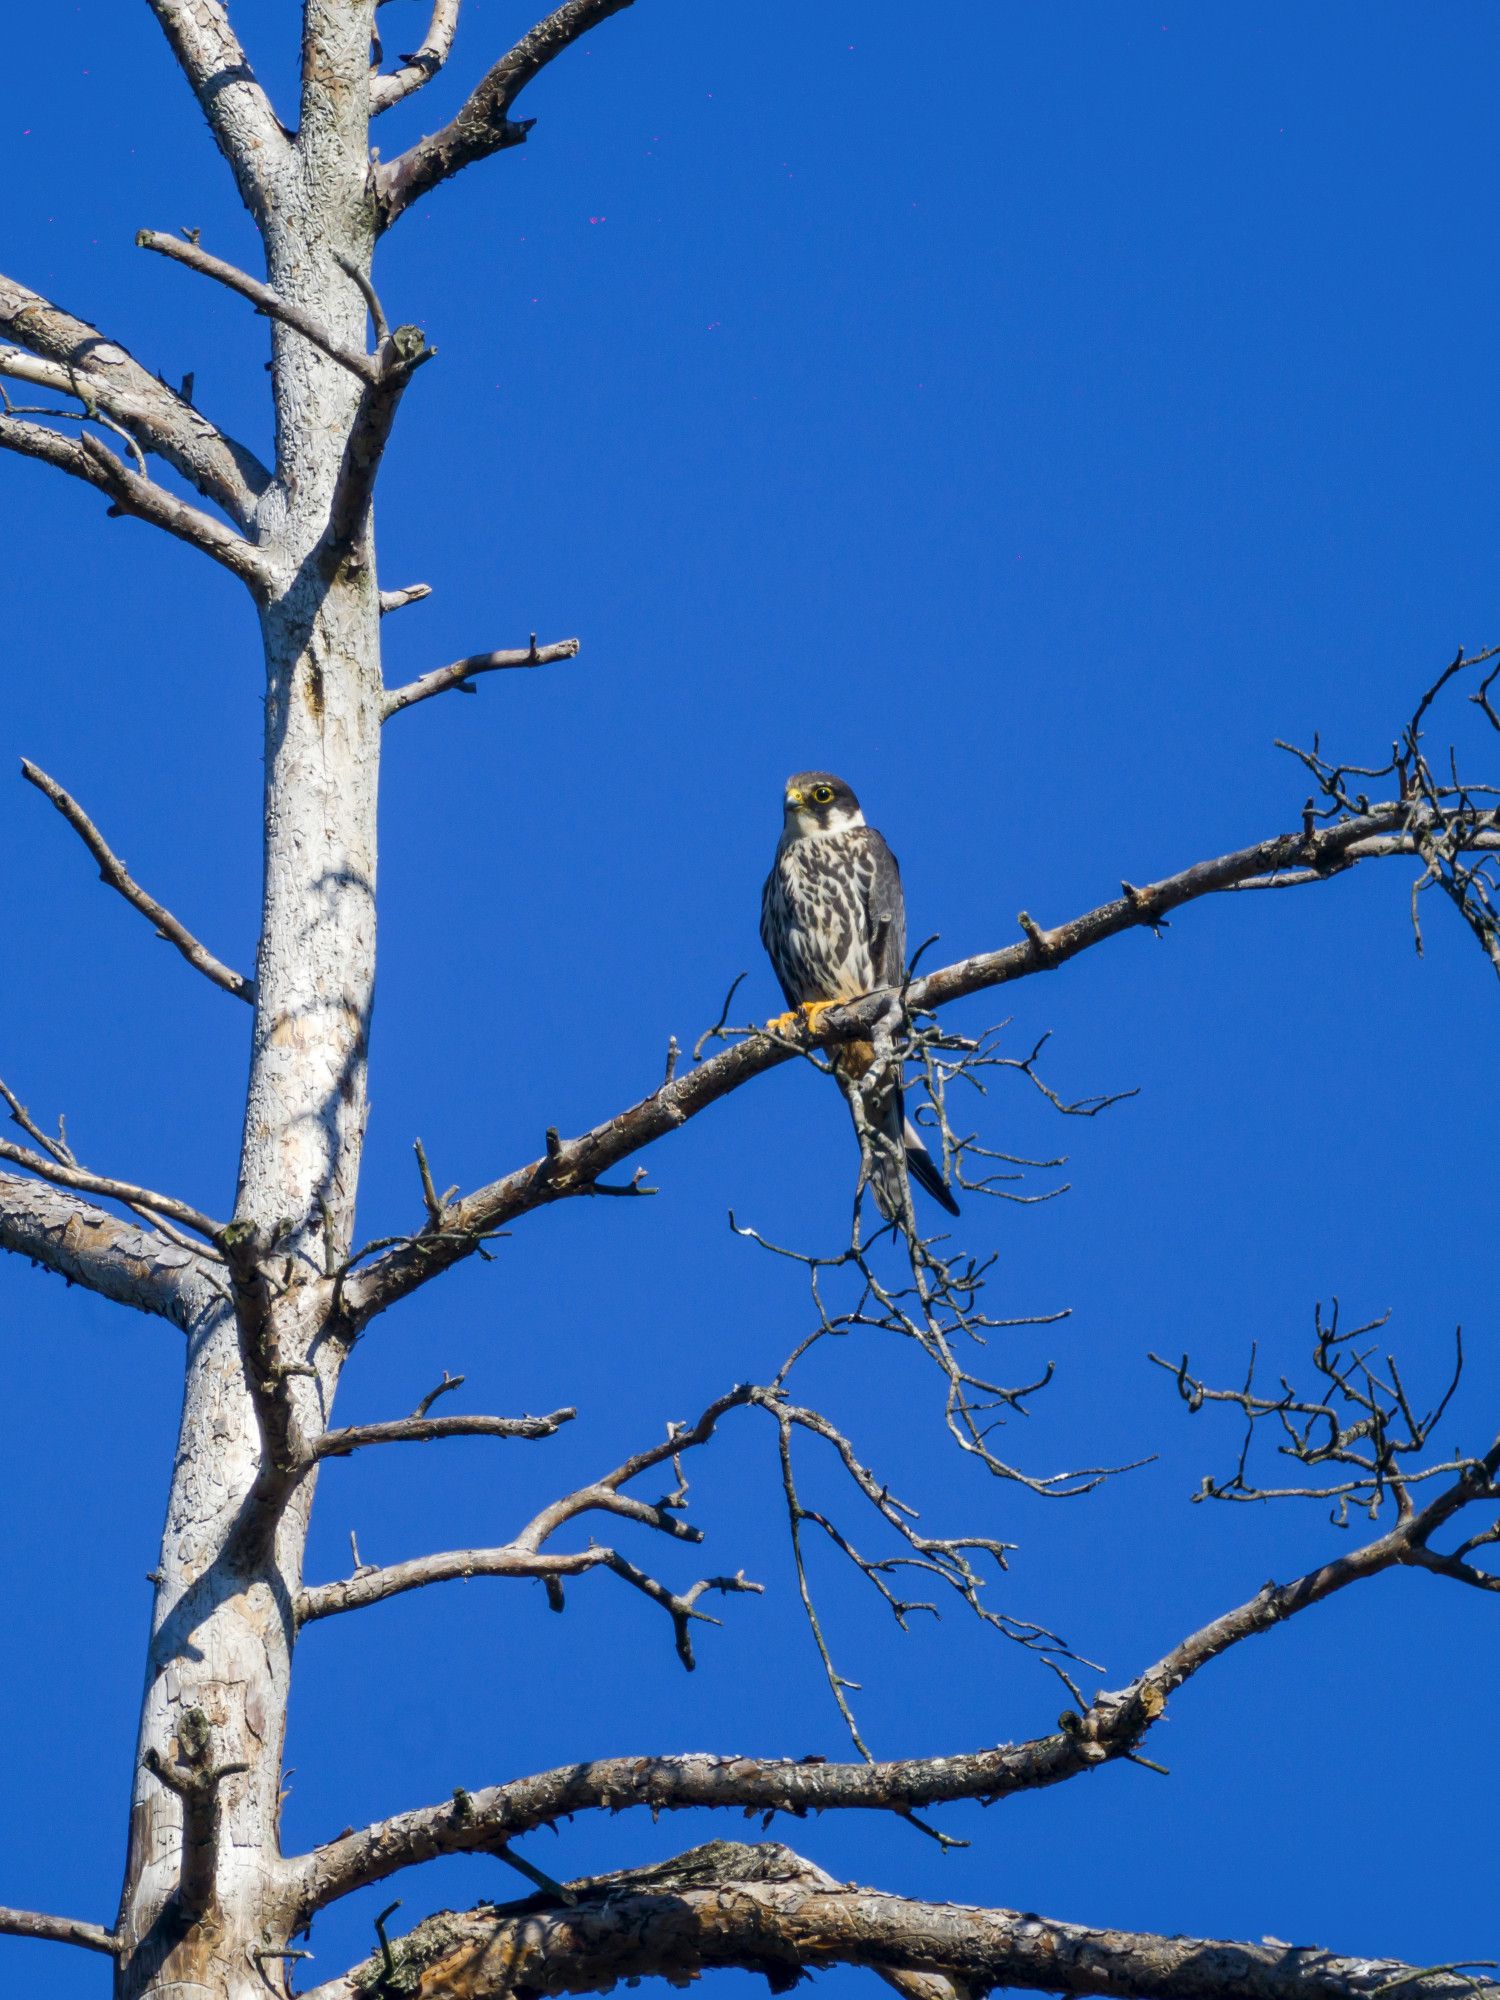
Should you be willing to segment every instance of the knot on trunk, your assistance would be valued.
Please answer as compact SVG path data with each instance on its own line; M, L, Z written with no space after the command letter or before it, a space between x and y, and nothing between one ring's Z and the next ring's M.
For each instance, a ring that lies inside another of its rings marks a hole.
M228 1778L245 1773L250 1767L243 1761L214 1761L212 1726L205 1712L196 1706L184 1712L167 1758L152 1745L143 1755L143 1765L157 1781L181 1800L183 1808L182 1852L176 1901L182 1918L190 1923L203 1917L215 1904L222 1785Z

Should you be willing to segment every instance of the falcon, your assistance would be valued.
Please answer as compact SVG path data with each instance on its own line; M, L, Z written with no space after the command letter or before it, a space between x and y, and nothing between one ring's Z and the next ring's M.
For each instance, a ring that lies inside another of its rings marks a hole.
M767 1025L784 1030L800 1016L811 1026L821 1011L883 987L899 988L905 975L905 910L898 863L880 833L869 825L849 784L827 772L812 771L792 776L785 786L783 829L762 898L761 937L792 1012ZM888 1081L862 1100L871 1137L866 1171L878 1206L887 1219L901 1220L908 1213L907 1174L953 1215L959 1213L957 1203L904 1109L900 1070L893 1068ZM832 1057L840 1086L850 1100L876 1060L872 1042L840 1044Z

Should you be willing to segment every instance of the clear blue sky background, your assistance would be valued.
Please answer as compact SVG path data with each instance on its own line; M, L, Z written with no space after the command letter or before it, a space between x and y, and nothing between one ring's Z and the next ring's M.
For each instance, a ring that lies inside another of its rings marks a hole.
M904 862L913 930L954 956L1013 938L1018 907L1056 921L1151 876L1295 823L1305 787L1272 739L1308 736L1377 759L1432 668L1500 634L1495 595L1495 9L1484 5L1029 6L966 0L927 16L885 0L644 0L550 70L524 103L537 132L400 223L377 273L393 318L421 320L441 352L407 398L379 505L383 582L431 581L434 599L388 623L390 680L485 647L581 634L580 662L404 715L387 733L381 945L364 1235L412 1220L416 1132L441 1180L473 1185L641 1094L747 967L746 1008L772 1009L755 923L787 770L822 763L848 774ZM957 1015L973 1027L1012 1010L1017 1051L1047 1027L1060 1088L1142 1092L1095 1124L1049 1122L1020 1085L990 1100L993 1142L1070 1151L1068 1198L1037 1210L968 1206L963 1239L997 1254L995 1310L1073 1312L1000 1350L1016 1378L1055 1356L1058 1384L1006 1441L1034 1469L1156 1452L1156 1462L1091 1501L1039 1504L947 1450L935 1385L876 1345L845 1345L816 1375L817 1392L927 1523L1020 1543L996 1604L1058 1626L1118 1684L1218 1610L1348 1544L1317 1512L1190 1507L1198 1476L1232 1462L1233 1427L1184 1415L1145 1352L1187 1350L1224 1380L1256 1339L1274 1368L1303 1364L1317 1299L1393 1319L1412 1376L1434 1383L1463 1321L1474 1361L1451 1441L1477 1448L1500 1400L1493 1245L1497 994L1478 953L1434 905L1418 963L1399 863L1312 892L1221 901ZM5 461L2 1071L92 1162L225 1209L231 1200L248 1017L155 943L15 769L25 753L76 791L141 876L225 956L250 963L257 906L260 683L253 617L237 585L44 469ZM1428 1961L1493 1954L1494 1604L1436 1579L1394 1576L1328 1605L1205 1672L1152 1740L1170 1779L1125 1764L1047 1794L941 1816L972 1847L946 1857L905 1828L851 1816L777 1829L840 1876L1102 1924L1301 1940ZM536 1505L777 1362L808 1322L793 1272L729 1235L725 1211L812 1248L837 1241L854 1160L841 1106L809 1071L783 1070L705 1116L651 1158L658 1199L556 1209L374 1328L346 1375L346 1418L403 1413L448 1368L471 1409L582 1408L551 1445L462 1444L334 1466L320 1487L309 1574L342 1574L352 1527L369 1561L506 1536ZM531 1584L479 1583L424 1593L311 1631L298 1655L285 1838L297 1848L401 1807L589 1753L706 1748L842 1755L841 1733L794 1602L767 1428L744 1420L695 1469L709 1564L764 1578L681 1674L659 1615L606 1577L577 1585L560 1620ZM12 1263L0 1270L7 1726L0 1736L0 1900L108 1919L117 1892L150 1585L178 1410L178 1337ZM103 325L265 449L265 325L228 296L132 249L136 227L197 225L216 252L251 261L250 229L144 5L37 9L0 85L9 270ZM1059 1692L1042 1670L955 1617L901 1639L872 1593L818 1558L829 1628L877 1754L958 1750L1051 1727ZM532 1845L558 1875L624 1865L742 1825L586 1819ZM390 120L386 153L438 117L530 14L470 0L449 79ZM104 1992L104 1962L0 1940L4 1982L67 1999ZM398 1882L407 1916L517 1887L498 1864L473 1861ZM287 102L294 9L240 0L251 53ZM364 1952L382 1889L319 1923L319 1977ZM808 1461L809 1490L861 1523L826 1466ZM415 45L424 9L388 9L390 45ZM674 1580L696 1574L692 1550L648 1548Z

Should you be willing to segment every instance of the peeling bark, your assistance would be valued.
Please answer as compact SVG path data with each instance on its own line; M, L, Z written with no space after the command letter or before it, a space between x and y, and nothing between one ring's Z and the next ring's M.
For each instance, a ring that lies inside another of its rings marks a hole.
M138 1222L126 1221L67 1192L27 1179L0 1173L0 1248L21 1256L112 1301L185 1325L192 1310L195 1291L203 1283L206 1266L198 1256Z

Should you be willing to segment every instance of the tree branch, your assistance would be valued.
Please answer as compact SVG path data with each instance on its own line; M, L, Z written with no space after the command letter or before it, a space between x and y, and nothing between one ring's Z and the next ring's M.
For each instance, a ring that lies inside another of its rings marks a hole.
M219 147L231 167L245 205L258 223L264 223L274 178L285 166L290 150L288 137L253 73L220 0L148 0L195 95Z
M120 423L144 450L162 458L243 528L248 526L271 477L254 453L216 428L183 394L171 391L121 347L90 324L66 312L41 295L12 280L0 276L0 331L28 353L0 349L0 372L95 406Z
M220 1239L224 1227L188 1204L136 1184L101 1176L0 1139L0 1159L21 1167L58 1187L115 1200L136 1209L143 1209L178 1222L214 1243Z
M476 654L436 669L401 687L387 690L382 701L382 720L386 720L405 709L452 689L472 694L472 677L488 672L537 668L577 657L580 649L579 639L571 638L539 648L533 632L529 648Z
M342 346L313 315L280 297L270 286L202 249L195 240L175 237L159 231L143 229L136 234L137 246L161 254L249 299L259 314L282 322L368 386L378 386L383 376L378 358Z
M420 89L439 72L449 57L459 15L460 0L434 0L428 30L416 52L403 56L401 68L388 74L372 77L370 85L370 112L374 117Z
M379 169L375 183L381 226L387 229L402 212L437 185L488 155L523 142L533 121L512 122L508 113L518 95L553 59L599 23L631 4L633 0L568 0L532 30L489 70L451 121Z
M673 1076L641 1100L573 1140L559 1140L541 1157L446 1207L441 1222L412 1237L345 1281L344 1310L356 1327L472 1252L494 1231L538 1207L591 1190L601 1174L628 1159L758 1076L813 1047L869 1037L891 1007L892 994L879 992L820 1015L815 1033L800 1027L796 1037L756 1033L683 1074ZM1144 888L1129 885L1125 894L1048 931L1033 924L1020 942L958 961L911 983L905 997L911 1012L931 1010L981 991L1052 969L1127 930L1158 929L1169 913L1188 903L1288 869L1312 871L1306 878L1322 881L1353 866L1370 840L1381 843L1367 852L1374 858L1406 850L1385 846L1384 837L1404 833L1411 808L1405 803L1385 805L1319 830L1275 836L1221 857L1202 861ZM1463 842L1493 838L1499 814L1452 813L1443 822Z
M49 1185L0 1173L0 1249L17 1254L113 1302L127 1305L185 1327L195 1306L194 1292L203 1270L194 1254L174 1245L150 1228L124 1220Z
M379 608L382 617L421 601L432 594L432 587L423 582L397 589L381 592Z
M395 1967L403 1994L458 2000L505 2000L516 1992L550 1995L597 1990L658 1975L681 1987L711 1968L738 1967L765 1975L773 1992L785 1992L810 1971L846 1962L874 1969L904 1992L924 1991L913 1977L952 1982L960 1996L1000 1988L1079 1995L1128 1994L1140 2000L1375 2000L1449 2000L1500 1993L1500 1985L1469 1977L1462 1965L1426 1968L1266 1940L1255 1944L1095 1929L1016 1911L922 1902L840 1882L783 1846L712 1842L668 1862L571 1884L565 1892L430 1918L381 1956L306 1995L304 2000L347 2000L382 1989Z
M656 1503L646 1503L620 1491L626 1484L661 1465L674 1463L682 1452L708 1442L724 1414L758 1400L764 1393L749 1385L739 1385L711 1403L693 1426L670 1424L664 1441L632 1456L597 1481L591 1481L541 1510L514 1540L516 1548L537 1551L563 1526L589 1511L612 1512L681 1539L700 1541L703 1534L680 1519L677 1510L684 1502L681 1490Z
M456 1819L447 1805L417 1809L340 1838L289 1864L300 1880L298 1909L304 1916L399 1869L441 1854L480 1851L586 1809L717 1807L798 1815L833 1809L883 1810L907 1816L917 1809L967 1799L990 1800L1057 1784L1113 1761L1136 1756L1141 1741L1164 1713L1169 1696L1235 1644L1267 1631L1349 1586L1396 1567L1419 1566L1431 1536L1465 1507L1488 1496L1500 1460L1500 1440L1434 1500L1371 1542L1284 1585L1268 1584L1251 1598L1188 1636L1123 1690L1099 1692L1082 1712L1065 1712L1056 1733L1026 1742L954 1755L881 1762L806 1763L739 1756L624 1756L576 1764L467 1794L467 1811Z
M432 1584L478 1576L545 1579L556 1610L563 1607L555 1594L561 1578L605 1567L667 1611L673 1622L679 1656L691 1671L690 1622L706 1617L695 1605L706 1590L760 1592L742 1576L705 1578L678 1594L610 1548L597 1546L562 1555L547 1555L545 1545L560 1528L589 1512L606 1512L684 1541L701 1542L702 1532L680 1519L684 1488L652 1503L620 1490L630 1481L663 1464L674 1464L681 1453L709 1440L724 1413L754 1401L764 1393L742 1384L710 1404L694 1426L669 1425L665 1440L545 1507L508 1543L492 1548L445 1551L386 1567L363 1565L348 1579L303 1589L297 1604L298 1622L304 1624ZM575 1413L566 1410L546 1419L430 1419L423 1412L394 1424L370 1426L356 1432L333 1432L314 1450L317 1457L340 1455L360 1444L461 1433L449 1427L485 1425L490 1435L545 1435Z
M1422 841L1409 834L1389 834L1355 842L1345 853L1345 865L1351 865L1363 860L1400 856L1418 858L1422 855ZM1326 871L1306 866L1260 876L1232 884L1234 890L1250 892L1300 886L1327 879ZM1500 852L1500 831L1480 827L1471 831L1464 841L1464 852Z
M1410 1559L1413 1564L1483 1591L1500 1592L1500 1575L1485 1572L1453 1555L1422 1548L1414 1552Z
M189 963L220 988L254 1005L255 981L225 966L182 925L174 916L137 884L80 806L59 784L24 757L21 762L23 777L45 795L79 835L99 866L101 879L151 921L159 937L172 944Z
M0 1077L0 1095L10 1110L11 1120L39 1145L51 1160L67 1168L76 1168L79 1164L66 1139L65 1122L60 1118L57 1136L51 1136L36 1124L13 1090ZM158 1233L188 1253L195 1259L201 1254L197 1246L162 1217L143 1209L137 1204L126 1203L153 1226Z
M401 325L392 332L384 332L372 289L353 265L347 268L366 294L377 322L378 353L374 359L376 381L366 386L351 427L331 506L328 542L329 553L337 557L364 543L375 482L402 397L416 369L434 357L436 349L429 347L419 326Z
M14 417L0 417L0 447L43 461L82 480L108 495L117 511L145 520L199 549L243 580L257 597L264 597L272 587L273 573L265 557L238 533L176 498L161 487L127 468L97 439L86 433L76 440Z
M475 1436L532 1439L550 1437L577 1415L573 1408L562 1408L544 1417L505 1418L487 1415L417 1416L324 1432L312 1449L316 1460L347 1456L360 1449L388 1443L437 1441L446 1438Z
M1405 841L1410 805L1393 802L1314 831L1279 835L1221 857L1200 862L1145 888L1129 887L1120 900L1101 906L1050 931L1039 929L1022 943L968 958L911 984L908 1004L917 1009L935 1008L987 988L1056 967L1106 939L1137 928L1155 929L1172 910L1200 898L1291 869L1304 881L1325 881L1364 860L1415 852ZM1443 823L1463 831L1463 845L1486 843L1500 825L1500 812L1445 814ZM1401 844L1384 844L1380 836L1403 835Z
M598 1547L562 1554L534 1553L510 1544L496 1547L444 1551L386 1566L368 1565L335 1582L303 1588L296 1601L296 1620L299 1627L332 1615L362 1609L395 1596L430 1585L475 1577L539 1579L578 1575L609 1563L613 1551Z
M101 1926L86 1921L4 1907L0 1907L0 1934L31 1938L73 1945L112 1956L116 1956L120 1948L116 1936Z
M724 1594L764 1594L764 1585L746 1578L743 1572L700 1579L680 1593L676 1593L617 1553L610 1550L607 1555L607 1567L667 1612L672 1621L677 1655L686 1671L694 1671L696 1665L691 1634L691 1623L696 1620L716 1624L721 1622L696 1609L698 1601L709 1590Z
M400 402L413 373L437 351L428 346L420 328L407 324L388 331L369 279L358 267L342 258L338 260L364 296L376 325L378 350L374 355L346 347L332 337L316 317L279 296L270 286L203 250L195 237L183 239L148 229L137 233L136 243L213 279L251 301L257 311L286 325L361 382L364 395L352 422L330 510L325 557L334 561L363 540L374 483Z

